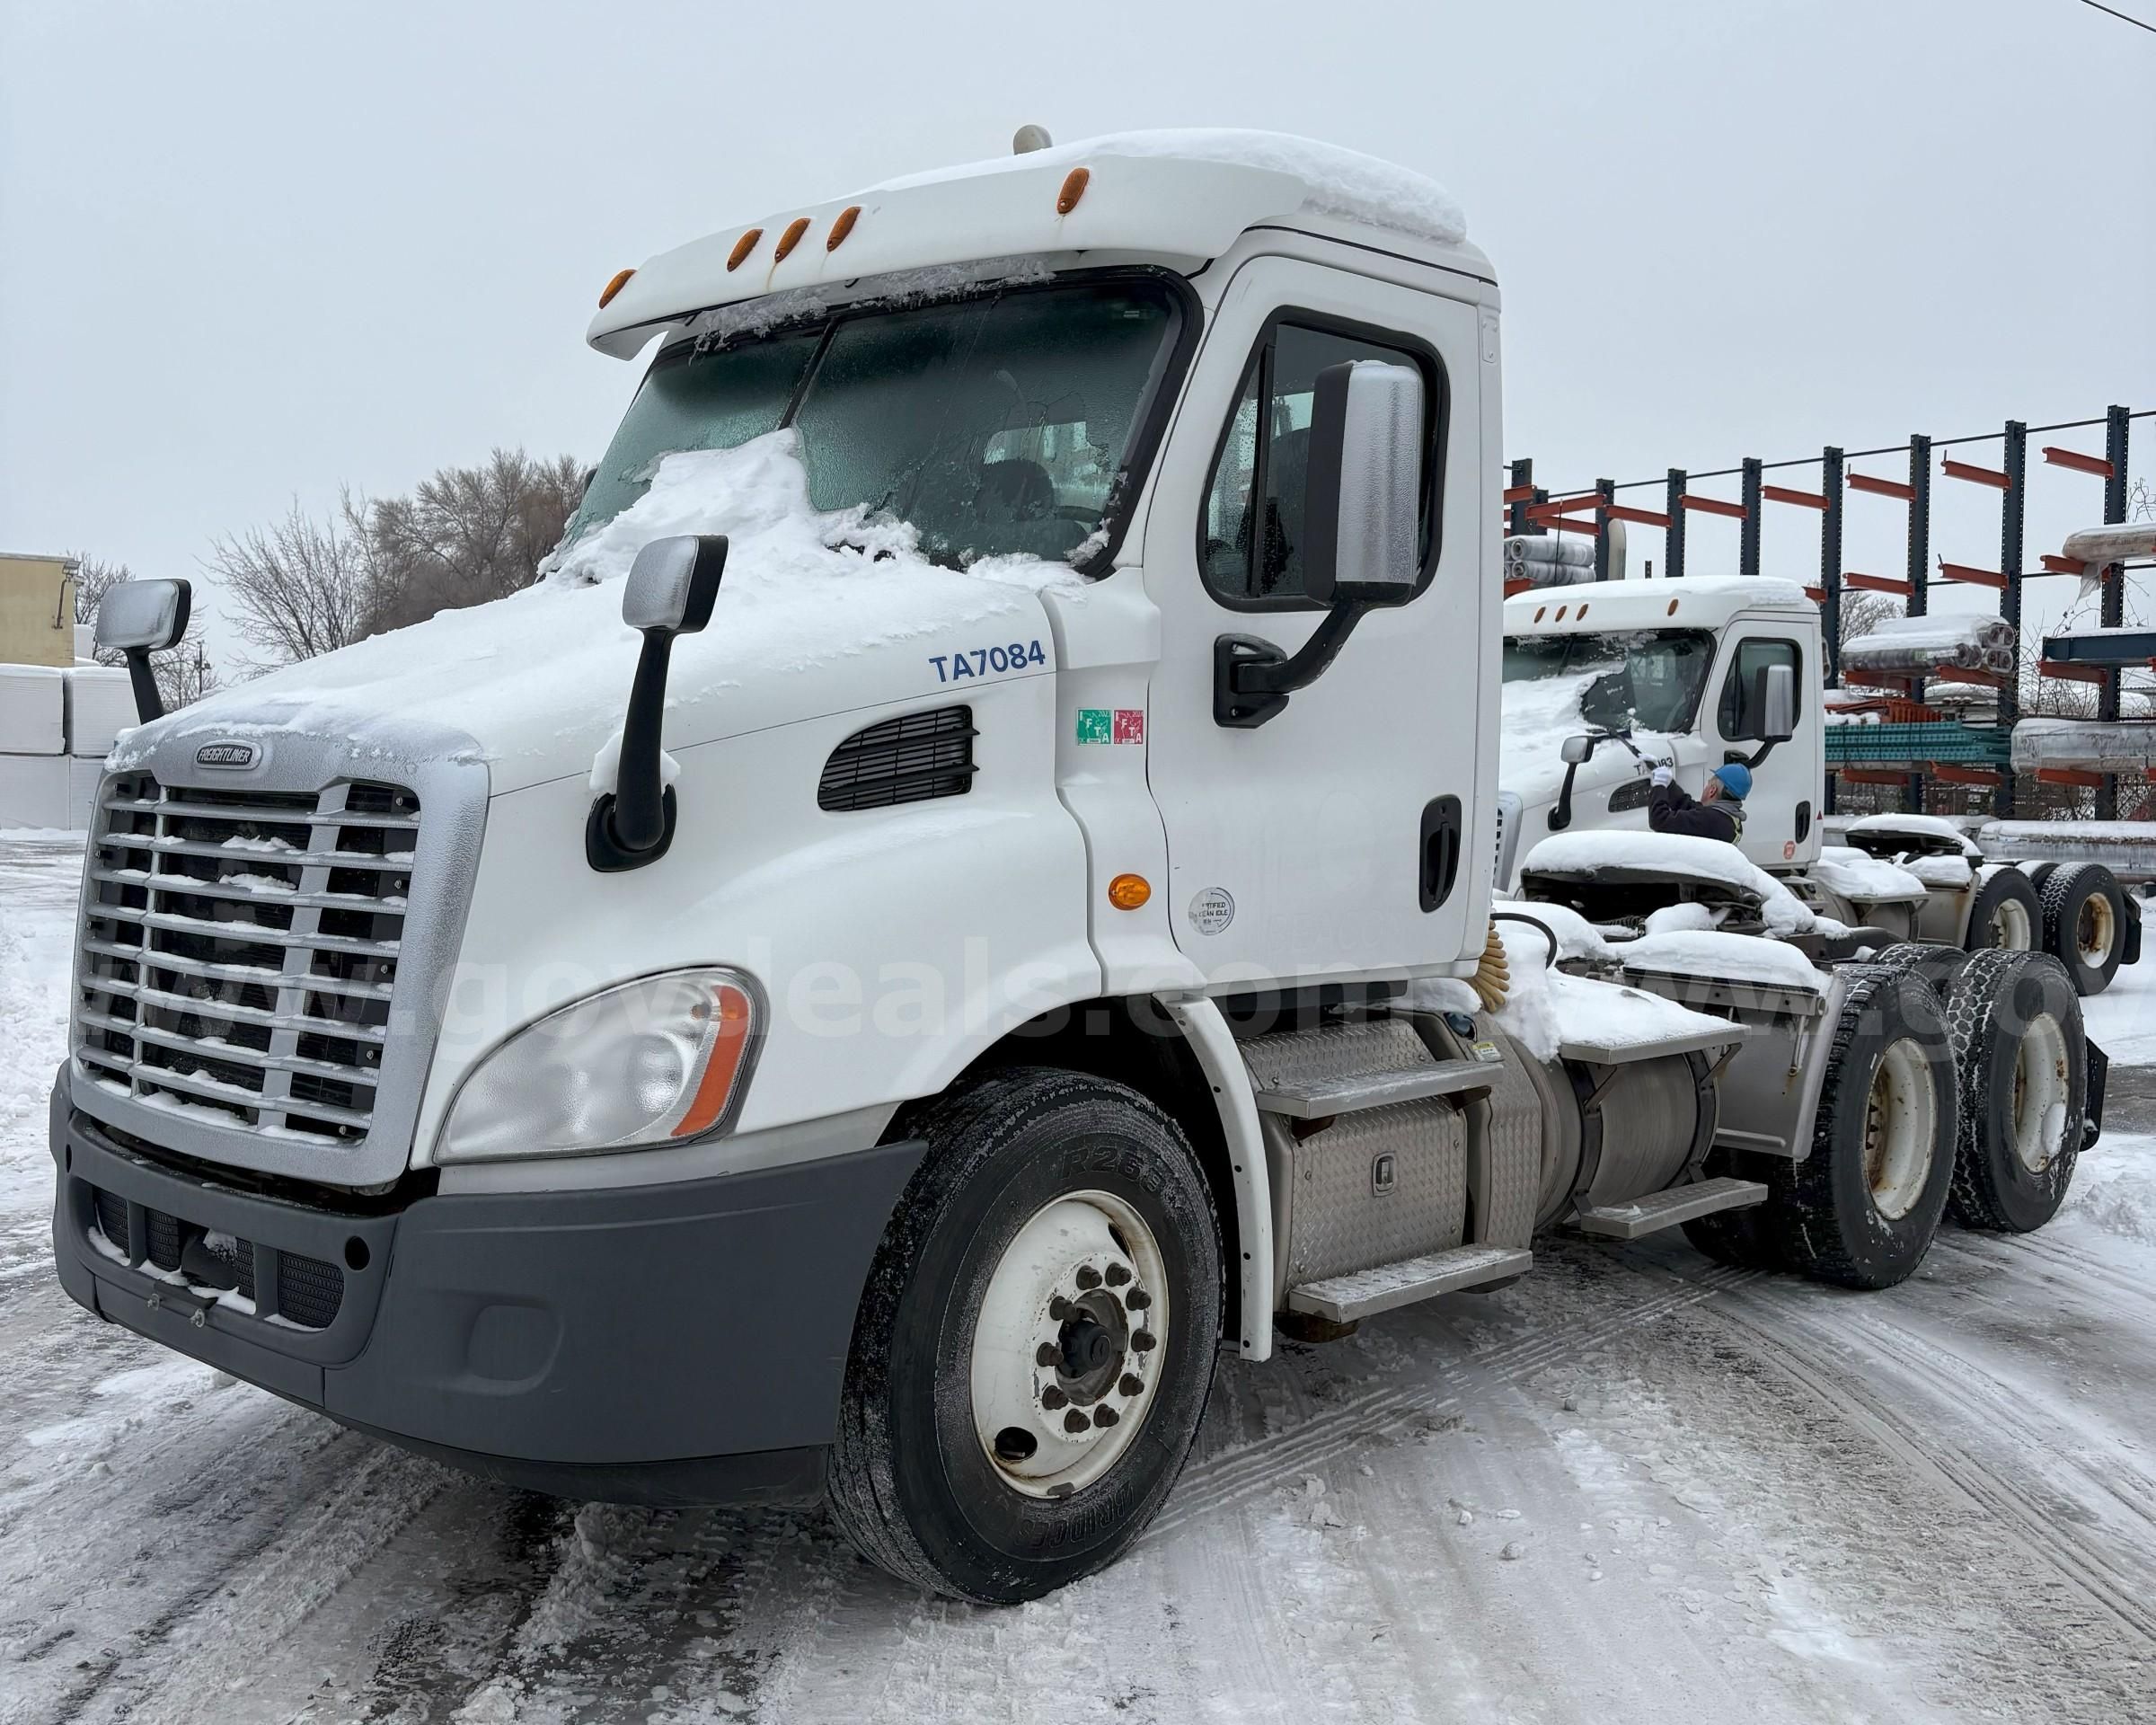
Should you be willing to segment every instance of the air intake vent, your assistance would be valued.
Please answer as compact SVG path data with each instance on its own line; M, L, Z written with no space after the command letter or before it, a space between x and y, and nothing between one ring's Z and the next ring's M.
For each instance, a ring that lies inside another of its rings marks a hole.
M909 714L871 726L845 739L835 749L823 769L818 790L818 806L828 812L854 811L968 793L975 773L970 707L963 705Z

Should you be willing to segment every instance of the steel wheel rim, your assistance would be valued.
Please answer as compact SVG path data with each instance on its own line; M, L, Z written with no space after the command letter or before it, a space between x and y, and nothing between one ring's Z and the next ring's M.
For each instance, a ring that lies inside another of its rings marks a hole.
M1865 1177L1871 1201L1881 1216L1898 1221L1913 1209L1929 1181L1938 1101L1929 1062L1919 1044L1905 1037L1889 1046L1874 1069L1866 1101L1863 1145Z
M1996 907L1993 930L1993 947L2004 950L2030 951L2035 946L2032 923L2026 906L2015 899L2009 898L2001 901Z
M2009 1123L2010 1134L2017 1158L2030 1173L2042 1173L2058 1154L2064 1132L2071 1088L2068 1046L2064 1031L2054 1017L2045 1013L2031 1023L2016 1048Z
M976 1325L969 1363L972 1414L984 1455L1003 1482L1023 1495L1043 1499L1068 1496L1100 1479L1132 1446L1156 1395L1171 1319L1164 1257L1151 1229L1132 1206L1114 1194L1090 1190L1064 1195L1044 1206L1019 1230L992 1273Z
M2092 969L2101 969L2109 958L2116 938L2116 923L2109 901L2101 893L2092 893L2084 900L2076 920L2076 945L2081 962Z

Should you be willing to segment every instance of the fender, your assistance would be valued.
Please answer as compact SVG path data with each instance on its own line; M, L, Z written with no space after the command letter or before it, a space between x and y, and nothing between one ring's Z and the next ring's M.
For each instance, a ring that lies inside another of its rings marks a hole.
M1274 1271L1274 1251L1269 1181L1260 1128L1247 1068L1218 1002L1199 994L1163 993L1153 996L1184 1035L1212 1089L1233 1172L1235 1209L1230 1247L1240 1252L1238 1272L1243 1333L1239 1339L1239 1354L1247 1360L1262 1361L1271 1357Z

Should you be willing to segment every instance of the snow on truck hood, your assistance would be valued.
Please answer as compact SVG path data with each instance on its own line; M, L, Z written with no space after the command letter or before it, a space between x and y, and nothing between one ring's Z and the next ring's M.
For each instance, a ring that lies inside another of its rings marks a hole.
M130 765L175 730L252 737L287 731L340 738L393 760L440 753L443 736L469 739L455 752L490 764L494 794L591 770L595 756L621 727L641 640L621 619L622 580L642 544L676 533L728 534L729 559L710 625L674 643L664 740L669 752L765 727L938 693L936 659L975 649L997 650L979 657L984 680L1052 670L1055 659L1038 590L1085 583L1068 565L1011 557L985 560L960 573L922 557L911 526L861 509L815 511L790 429L730 449L667 456L643 499L552 559L534 588L496 602L453 612L274 672L126 735L110 764ZM1012 644L1040 652L1011 666Z

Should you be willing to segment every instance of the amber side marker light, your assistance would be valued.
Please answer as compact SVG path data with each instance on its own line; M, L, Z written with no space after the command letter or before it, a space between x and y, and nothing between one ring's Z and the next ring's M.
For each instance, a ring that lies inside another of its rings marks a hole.
M1066 216L1075 208L1085 191L1090 181L1090 169L1082 166L1073 169L1064 181L1058 194L1056 206L1058 215Z
M728 984L714 987L711 1012L713 1027L704 1069L689 1108L669 1136L677 1138L694 1137L709 1129L724 1115L746 1056L754 1025L754 1006L745 992Z
M1151 892L1150 884L1143 876L1126 872L1114 877L1108 887L1108 897L1111 906L1121 910L1137 910L1149 901Z
M777 244L774 253L774 261L783 261L796 247L807 231L809 225L808 217L798 217L787 227Z
M633 268L625 268L614 274L606 284L598 298L598 308L605 309L636 272Z
M835 252L851 233L861 213L860 206L850 206L841 211L834 222L826 241L826 252Z
M726 268L730 272L738 269L750 254L762 237L762 227L752 227L742 234L729 254Z

